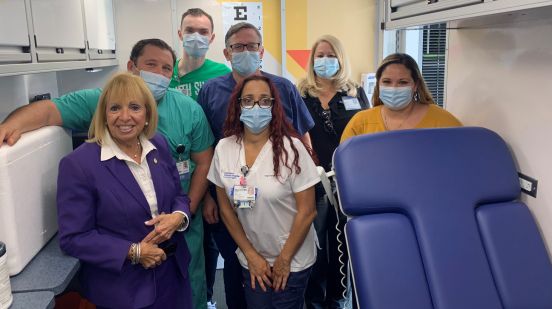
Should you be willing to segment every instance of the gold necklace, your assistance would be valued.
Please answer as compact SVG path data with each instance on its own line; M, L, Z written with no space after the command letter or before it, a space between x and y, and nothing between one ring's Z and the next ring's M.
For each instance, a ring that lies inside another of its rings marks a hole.
M133 156L134 159L136 159L140 156L138 155L141 155L142 150L142 146L140 142L140 141L137 142L138 148L137 154L136 152Z
M386 112L384 115L383 114L385 128L388 130L396 130L401 129L403 125L409 118L413 112L413 111L415 107L413 104L408 114L395 129L391 129L389 125L389 124ZM414 104L416 103L411 103Z

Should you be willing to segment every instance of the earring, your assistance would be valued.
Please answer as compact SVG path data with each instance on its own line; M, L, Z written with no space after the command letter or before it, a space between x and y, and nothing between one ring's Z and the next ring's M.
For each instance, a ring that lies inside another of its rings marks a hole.
M414 99L417 103L420 99L419 92L416 90L414 94Z
M149 124L150 123L146 121L145 124L145 126L148 126Z

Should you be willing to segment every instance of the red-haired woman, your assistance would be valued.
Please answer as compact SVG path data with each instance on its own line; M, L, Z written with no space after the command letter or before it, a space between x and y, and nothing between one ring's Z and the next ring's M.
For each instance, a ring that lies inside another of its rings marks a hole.
M261 76L250 76L237 85L231 97L224 129L225 138L218 143L208 177L217 187L217 193L222 219L239 248L237 255L243 268L246 300L249 308L303 308L304 294L312 266L316 259L316 237L312 222L316 215L314 191L314 186L320 179L308 149L286 119L276 88L268 78Z

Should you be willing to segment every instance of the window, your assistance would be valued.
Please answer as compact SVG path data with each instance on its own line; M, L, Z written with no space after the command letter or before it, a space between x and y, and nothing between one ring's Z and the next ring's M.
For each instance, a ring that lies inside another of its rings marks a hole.
M446 23L429 25L423 27L422 42L422 57L421 66L422 74L426 82L428 87L432 94L435 101L439 106L443 106L444 96L445 68L446 40Z

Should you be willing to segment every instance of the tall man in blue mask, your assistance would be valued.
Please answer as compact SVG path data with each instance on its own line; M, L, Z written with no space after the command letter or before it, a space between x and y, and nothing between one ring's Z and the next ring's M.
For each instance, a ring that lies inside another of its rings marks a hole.
M188 163L188 168L180 170L182 188L190 198L190 209L193 215L198 211L200 202L205 194L208 183L206 179L213 153L212 147L214 138L204 113L200 106L192 99L173 89L168 89L176 57L171 47L164 41L157 39L146 39L134 44L127 66L128 71L141 76L149 87L158 104L158 112L159 116L158 131L167 138L172 154L176 161ZM40 101L20 108L12 113L0 126L0 145L5 141L10 145L16 143L22 133L50 125L62 126L80 132L87 131L102 91L101 89L86 89L66 94L58 98ZM202 225L197 223L202 221L202 216L194 216L185 235L192 258L189 269L192 275L197 264L203 265L203 241L193 241L202 238ZM194 308L206 308L205 277L203 270L195 277L190 275L190 281L192 288Z
M178 59L174 66L174 70L170 87L178 89L184 94L189 96L196 100L198 93L205 81L217 77L228 74L231 70L224 64L216 62L206 58L206 54L210 45L215 38L213 20L211 16L200 8L191 8L182 15L181 24L178 34L183 46L183 54L182 58Z
M271 79L278 91L287 117L297 131L309 143L308 131L315 125L311 116L295 86L287 79L261 71L260 66L264 51L261 34L254 25L243 22L232 26L225 35L225 45L224 54L226 58L232 65L232 73L207 81L200 90L198 97L198 102L203 108L210 124L217 141L223 137L222 129L227 113L228 99L236 84L252 74L264 75ZM243 294L241 266L235 253L237 246L223 224L219 222L216 226L214 236L219 250L224 259L224 277L226 300L229 309L238 309L247 308ZM216 214L216 209L212 210L206 207L212 203L206 203L204 212ZM213 189L210 196L205 197L209 199L216 196Z

